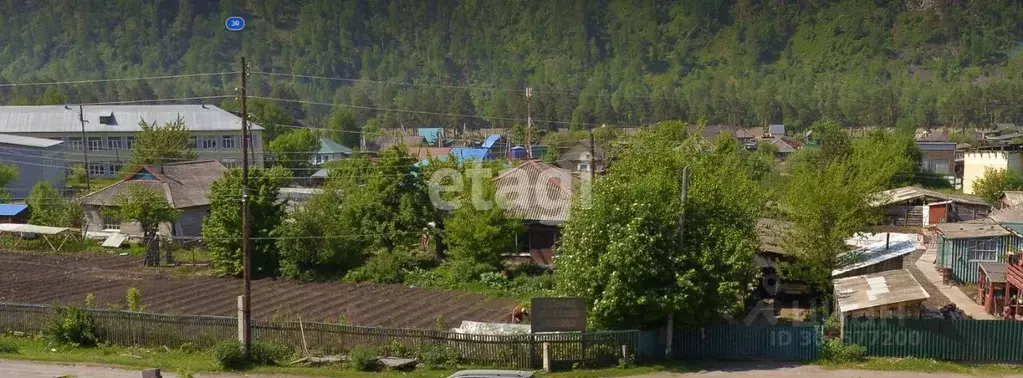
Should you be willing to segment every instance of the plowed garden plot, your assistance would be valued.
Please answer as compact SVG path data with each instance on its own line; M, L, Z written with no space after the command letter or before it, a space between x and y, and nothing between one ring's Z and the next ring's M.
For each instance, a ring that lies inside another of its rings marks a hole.
M138 268L142 261L136 257L106 256L46 256L0 253L0 301L7 302L46 304L82 304L87 293L94 293L98 307L122 306L127 287L137 287L141 292L146 312L181 314L236 316L237 297L241 292L241 280L211 277L180 277ZM262 279L252 283L253 318L264 319L293 320L300 316L307 321L345 322L354 325L398 327L436 328L439 320L449 327L458 325L463 320L506 322L516 304L513 300L489 298L481 295L462 292L414 288L397 285L331 283L302 283L293 281Z

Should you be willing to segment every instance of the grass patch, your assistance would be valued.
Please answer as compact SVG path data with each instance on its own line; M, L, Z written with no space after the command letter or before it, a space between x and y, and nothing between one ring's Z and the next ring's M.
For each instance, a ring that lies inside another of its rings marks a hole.
M952 373L974 375L996 375L1023 374L1023 366L1002 364L970 364L915 358L868 358L865 362L842 363L836 363L820 362L821 366L827 369L850 369L884 371L908 371L934 373Z

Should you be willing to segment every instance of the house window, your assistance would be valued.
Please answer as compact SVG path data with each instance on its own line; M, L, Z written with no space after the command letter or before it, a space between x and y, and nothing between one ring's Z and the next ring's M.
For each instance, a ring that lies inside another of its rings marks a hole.
M69 145L71 150L80 150L83 148L83 144L82 139L81 137L69 137L68 140Z
M119 163L112 163L108 165L108 167L110 174L114 174L115 175L123 168L123 164Z
M102 150L103 148L104 142L104 138L100 137L89 137L88 140L88 149L91 151Z
M111 150L122 150L123 148L123 139L119 137L111 137L107 139L108 143L108 148Z
M133 147L135 141L135 137L133 136L127 136L129 137L125 137L125 148L129 150Z
M90 163L88 169L89 174L93 176L104 176L107 174L107 170L108 166L104 163Z
M972 240L967 243L967 260L973 262L998 262L998 250L999 240Z
M590 169L590 165L586 163L582 163L577 165L577 170L582 171L587 171L587 173Z
M202 137L201 140L202 145L201 148L206 149L216 149L217 147L217 138L215 137Z
M117 231L121 231L121 221L105 217L103 217L103 230Z
M221 147L227 149L233 149L238 148L237 143L238 145L237 140L235 136L227 135L221 137Z
M198 149L199 147L198 140L196 136L190 136L189 139L189 145L193 147L192 148Z

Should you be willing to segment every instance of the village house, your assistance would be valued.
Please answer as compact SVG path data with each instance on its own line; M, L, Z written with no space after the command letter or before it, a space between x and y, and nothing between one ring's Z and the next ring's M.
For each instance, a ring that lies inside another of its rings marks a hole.
M999 198L998 206L1000 209L1016 207L1023 204L1023 191L1003 191Z
M14 223L19 224L28 223L30 215L30 210L28 204L0 204L0 223Z
M938 232L937 247L937 265L948 279L966 283L977 283L980 264L985 263L994 263L1005 264L1007 251L1018 251L1020 244L1020 236L989 218L985 218L961 223L945 223L935 226Z
M836 279L833 284L837 311L840 315L841 323L843 327L847 318L920 318L923 302L930 297L923 287L907 269L900 269Z
M981 198L968 195L945 193L917 187L902 187L881 192L870 205L884 209L884 217L883 224L901 226L922 226L950 222L959 222L985 218L990 212L991 207Z
M599 145L593 147L593 153L591 150L589 141L585 141L576 144L561 154L556 162L559 167L567 170L583 172L589 172L594 169L597 172L602 172L605 168L603 152Z
M162 166L150 165L144 166L128 177L116 183L91 193L82 198L86 221L85 228L86 233L106 234L119 233L135 237L143 237L140 226L136 223L121 222L110 218L104 213L104 209L114 204L116 196L129 192L130 185L141 185L164 194L170 206L181 211L180 217L172 224L160 224L158 233L163 236L185 237L201 235L202 219L209 215L210 201L208 197L213 182L222 177L227 170L220 162L210 160L167 164Z
M241 142L241 117L211 105L90 105L82 107L84 120L80 120L79 106L47 105L43 106L0 106L0 130L9 134L62 141L66 149L62 159L70 164L84 164L87 155L89 163L86 169L92 177L113 177L131 158L131 148L140 130L139 121L161 125L181 118L192 135L192 150L201 160L217 160L228 168L240 166ZM249 163L257 167L263 167L263 151L262 128L250 123L250 137L253 160Z
M795 259L785 246L785 241L793 226L791 222L766 218L757 219L756 229L759 245L759 250L753 257L755 266L761 270L762 280L757 295L764 298L771 298L778 295L795 296L804 296L810 294L810 287L804 282L782 279L781 266L785 263L791 262Z
M917 250L919 235L898 233L879 233L875 234L859 234L847 240L846 244L855 245L855 249L842 255L840 259L843 265L832 272L832 276L836 279L880 272L903 269L905 257Z
M523 219L526 229L525 249L531 262L543 265L553 265L553 249L560 237L560 227L567 221L574 193L581 186L579 180L573 176L571 172L536 160L529 160L512 169L507 170L493 179L497 192L497 200L512 217Z
M54 189L61 190L65 189L66 179L68 172L67 163L64 159L65 147L64 143L58 140L6 134L0 134L0 162L17 167L19 175L14 181L7 184L6 188L9 192L12 199L23 200L27 198L33 186L37 183L43 181L49 182Z
M350 148L339 144L327 138L320 138L319 141L320 148L311 158L311 164L318 166L330 161L340 160L349 157L354 151Z
M956 144L952 142L918 142L916 144L921 153L920 169L925 172L948 177L956 177L955 167L956 157Z
M963 157L963 192L967 194L973 194L974 183L984 175L989 170L1006 170L1018 173L1023 174L1023 160L1021 160L1021 150L1023 150L1023 145L1005 145L1007 146L987 147L980 147L965 151Z

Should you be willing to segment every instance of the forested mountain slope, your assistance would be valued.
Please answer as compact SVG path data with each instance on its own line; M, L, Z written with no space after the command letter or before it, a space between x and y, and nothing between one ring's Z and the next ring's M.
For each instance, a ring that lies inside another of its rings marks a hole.
M824 117L847 125L970 125L1023 120L1023 108L1017 98L1023 89L1023 9L1019 2L959 1L817 1L477 0L425 1L260 0L209 2L186 0L0 0L0 84L234 71L240 56L249 58L253 70L328 77L332 80L252 73L252 93L269 97L350 104L360 124L374 117L384 126L433 124L505 127L526 117L522 88L534 87L533 106L539 125L563 127L587 123L633 125L668 119L755 125L783 122L796 129ZM14 103L111 101L232 94L237 76L215 75L192 78L62 85L58 90L40 86L0 87L0 102ZM242 15L249 21L243 33L225 31L225 17ZM328 106L306 105L291 108L315 120L331 110ZM454 114L458 116L375 110L369 108Z

